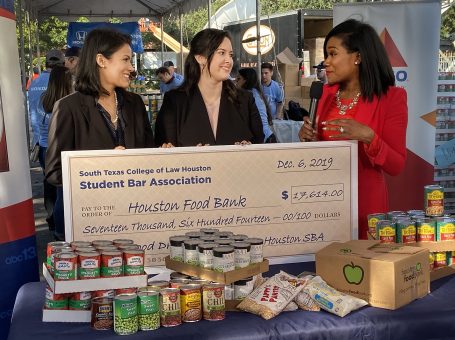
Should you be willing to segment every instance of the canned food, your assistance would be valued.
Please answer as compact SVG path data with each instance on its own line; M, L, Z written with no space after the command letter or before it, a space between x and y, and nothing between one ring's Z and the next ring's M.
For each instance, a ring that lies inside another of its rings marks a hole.
M189 284L190 280L189 279L185 279L177 278L175 279L171 279L169 282L169 286L172 288L180 288L180 286Z
M441 218L436 218L436 241L451 241L455 240L455 219L451 218L443 217Z
M119 245L117 248L117 249L123 251L121 252L128 250L136 250L141 249L141 246L136 244L130 244L128 245Z
M222 246L213 248L213 270L220 272L226 272L231 271L235 269L234 250L234 246Z
M169 238L170 248L170 258L175 261L183 262L184 260L184 241L189 239L187 237L181 236L173 236Z
M190 279L190 276L186 274L178 272L171 272L170 275L170 279Z
M431 272L434 268L435 257L433 252L430 252L429 255L429 268Z
M220 283L211 283L203 287L203 317L205 320L214 321L223 320L225 317L225 298L224 285Z
M116 334L123 335L127 335L132 334L137 332L138 328L137 303L137 294L119 294L114 299L114 330Z
M167 288L160 290L160 307L161 325L164 327L171 327L176 326L181 324L181 317L180 294L180 290L176 288Z
M91 242L85 241L72 241L70 244L71 248L74 250L79 249L77 248L91 247L93 247L92 246Z
M201 287L205 285L210 283L210 281L203 279L198 278L196 279L192 279L190 280L190 284L199 284Z
M100 252L107 251L117 251L118 249L118 248L112 245L101 245L94 248L96 249L96 250Z
M449 265L453 265L455 263L454 259L455 261L455 251L450 251L448 252L447 253L447 264Z
M50 252L47 258L47 266L51 274L52 273L54 272L54 258L55 254L65 252L70 253L72 252L72 248L68 245L64 245L54 244L56 245L51 245L49 251Z
M109 290L101 290L93 291L93 298L99 297L103 297L114 298L115 296L115 290L111 289L107 289Z
M234 286L231 284L227 284L229 285L225 285L224 290L225 300L234 300Z
M200 239L201 240L205 243L215 243L215 242L218 238L217 236L213 235L203 235L205 236L201 236Z
M202 243L202 241L198 239L190 239L184 241L184 262L191 265L198 265L198 244Z
M114 246L118 247L121 246L130 245L134 244L134 241L130 239L114 239L112 242Z
M434 268L438 268L445 267L447 264L447 256L446 252L435 252L434 255Z
M216 241L214 242L220 246L229 246L234 242L236 242L232 239L230 238L219 238L215 240Z
M198 245L198 262L200 267L207 269L212 269L213 267L213 249L218 246L218 244L212 243L202 243Z
M47 265L48 269L53 265L53 257L51 257L53 247L59 247L61 248L66 247L70 247L70 244L66 242L62 241L54 241L56 242L51 242L47 243L46 252L47 261Z
M92 299L91 310L91 327L96 330L107 330L112 328L113 324L113 298L107 297L96 297Z
M233 232L227 231L221 231L223 232L218 232L217 236L222 239L225 238L231 238L232 235L234 235Z
M201 232L205 234L206 235L214 235L218 233L219 231L219 229L213 228L201 228L200 231Z
M389 211L388 213L387 211L386 218L384 219L390 220L392 221L394 217L399 216L404 217L402 216L406 216L406 213L403 211Z
M194 239L198 239L205 234L201 233L202 232L186 232L185 235L187 238Z
M424 187L424 201L425 215L433 217L438 216L442 216L444 213L444 188L439 185L428 185Z
M427 218L424 218L416 220L417 237L417 241L420 242L432 242L436 240L436 223L434 220Z
M123 275L123 263L122 252L118 250L114 251L105 251L101 252L101 277L117 277Z
M92 292L78 292L76 293L72 293L69 298L69 304L68 308L71 310L90 310L91 306Z
M250 243L246 242L238 241L231 244L234 248L234 261L235 269L245 268L246 267L250 265L250 251L251 247Z
M376 226L377 222L381 220L386 220L386 215L382 213L376 213L372 214L369 214L367 218L368 220L368 230L369 236L370 236L374 239L376 239L377 235Z
M376 226L377 230L377 240L378 240L382 243L395 243L396 241L396 230L395 225L392 221L388 220L382 220L377 222Z
M54 293L49 285L46 285L45 298L45 309L54 310L67 310L68 308L68 296L65 294L54 294Z
M249 237L246 235L242 234L239 234L235 235L231 235L233 236L229 237L235 241L244 241L248 239Z
M124 268L124 275L129 276L136 275L140 275L144 274L144 257L145 251L140 249L134 250L126 250L123 252Z
M89 252L98 251L95 247L91 246L86 246L82 247L78 247L73 251L77 253L84 252Z
M138 292L138 322L140 330L157 330L160 326L160 313L159 292L155 290L149 290L145 291Z
M169 282L167 281L161 280L152 281L152 280L147 282L147 288L152 289L159 289L157 290L164 288L168 288L169 286Z
M99 252L92 251L94 252L78 252L78 279L91 279L100 277L100 262L101 256Z
M409 218L405 218L407 219L401 219L396 222L397 243L401 243L405 244L414 243L416 242L416 230L415 223Z
M252 292L254 288L254 282L253 277L248 277L248 278L240 280L234 282L234 299L237 300L242 300Z
M113 243L113 242L109 240L95 240L91 242L94 247L103 246L107 246L111 245L112 247Z
M183 322L196 322L202 319L201 311L201 286L197 284L189 284L180 286L181 313Z
M263 239L259 238L249 238L245 240L247 241L246 242L250 243L251 246L250 251L250 261L252 264L255 263L259 263L263 262Z
M115 294L115 296L123 294L136 294L137 292L137 288L135 287L130 287L126 288L119 288L114 290Z
M58 281L63 280L77 280L77 255L73 253L57 253L54 257L54 280Z

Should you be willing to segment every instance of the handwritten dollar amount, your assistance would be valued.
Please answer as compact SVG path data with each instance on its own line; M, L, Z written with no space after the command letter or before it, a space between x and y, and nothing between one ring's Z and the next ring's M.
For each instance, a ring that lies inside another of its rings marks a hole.
M302 159L297 161L287 160L278 160L277 165L277 169L290 169L294 168L302 170L306 169L307 170L327 170L331 168L334 160L331 156L330 158L313 158L309 160Z
M344 200L344 185L340 183L332 184L312 185L292 187L290 192L286 190L282 192L282 199L284 200L291 199L291 203L302 203L319 202L342 201Z

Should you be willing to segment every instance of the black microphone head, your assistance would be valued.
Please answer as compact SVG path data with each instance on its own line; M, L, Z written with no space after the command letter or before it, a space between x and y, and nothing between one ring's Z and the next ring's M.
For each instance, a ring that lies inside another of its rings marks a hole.
M322 95L323 91L323 82L319 81L313 81L310 88L310 98L313 99L320 99Z

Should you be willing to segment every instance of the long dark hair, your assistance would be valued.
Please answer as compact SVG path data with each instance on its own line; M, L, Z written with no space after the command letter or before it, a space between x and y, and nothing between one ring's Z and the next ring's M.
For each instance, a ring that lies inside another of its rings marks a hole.
M184 68L185 72L184 82L180 88L188 93L198 84L201 76L201 69L196 59L196 55L201 55L207 58L207 64L205 65L210 73L210 66L214 54L224 39L227 38L232 42L232 38L228 32L223 30L208 28L210 29L205 29L197 33L190 42L190 51L186 59ZM237 102L237 94L236 87L230 79L223 81L223 90L227 90L228 98L233 102Z
M105 28L93 29L87 36L84 42L84 45L81 52L77 70L75 90L88 95L97 96L104 94L109 95L108 91L102 87L99 74L99 67L96 60L97 54L101 54L106 58L110 59L112 55L120 49L125 44L131 45L131 37L113 29Z
M49 80L47 90L43 94L41 98L43 107L45 112L48 113L52 112L55 102L64 97L68 95L72 92L72 78L71 73L69 69L63 66L54 66L49 76Z
M262 90L262 86L260 86L256 70L252 68L241 68L238 72L245 80L245 82L242 87L243 88L249 90L255 89L259 92L260 96L264 103L266 108L267 118L269 125L272 125L272 117L268 103L264 95Z
M366 98L371 102L374 96L380 97L382 94L386 94L389 86L395 86L395 79L392 67L383 44L380 40L378 35L372 26L353 19L349 19L334 27L327 35L324 42L324 55L327 59L327 52L326 48L328 40L332 37L340 38L343 46L351 53L356 52L360 54L361 61L359 65L359 75L362 97Z

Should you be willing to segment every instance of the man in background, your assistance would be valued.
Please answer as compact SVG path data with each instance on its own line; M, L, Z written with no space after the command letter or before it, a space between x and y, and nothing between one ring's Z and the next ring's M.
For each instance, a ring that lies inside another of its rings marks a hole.
M173 66L169 67L164 66L159 68L156 72L156 76L160 79L160 93L163 94L170 90L171 90L180 86L183 82L183 76L174 72L174 71L170 69L172 67L173 70ZM171 62L166 62L163 64L169 63L173 63Z
M72 46L74 47L69 47L65 52L65 67L67 67L70 71L73 76L74 77L76 73L79 60L80 48L76 46Z
M47 89L50 72L56 65L63 66L65 62L65 58L63 52L59 50L50 50L46 55L45 70L31 83L28 91L29 109L29 121L30 119L33 134L31 141L32 148L39 146L39 158L40 164L44 173L44 154L45 148L40 146L40 141L41 137L39 132L42 124L45 124L46 120L45 117L46 113L43 107L41 98L43 94ZM53 219L53 209L56 198L56 188L50 184L44 179L43 183L44 189L44 203L47 214L46 220L50 230L54 230L55 227Z
M261 77L262 87L263 93L267 100L271 113L273 119L283 119L283 107L284 93L281 85L277 81L272 80L273 72L273 65L266 62L261 65Z

